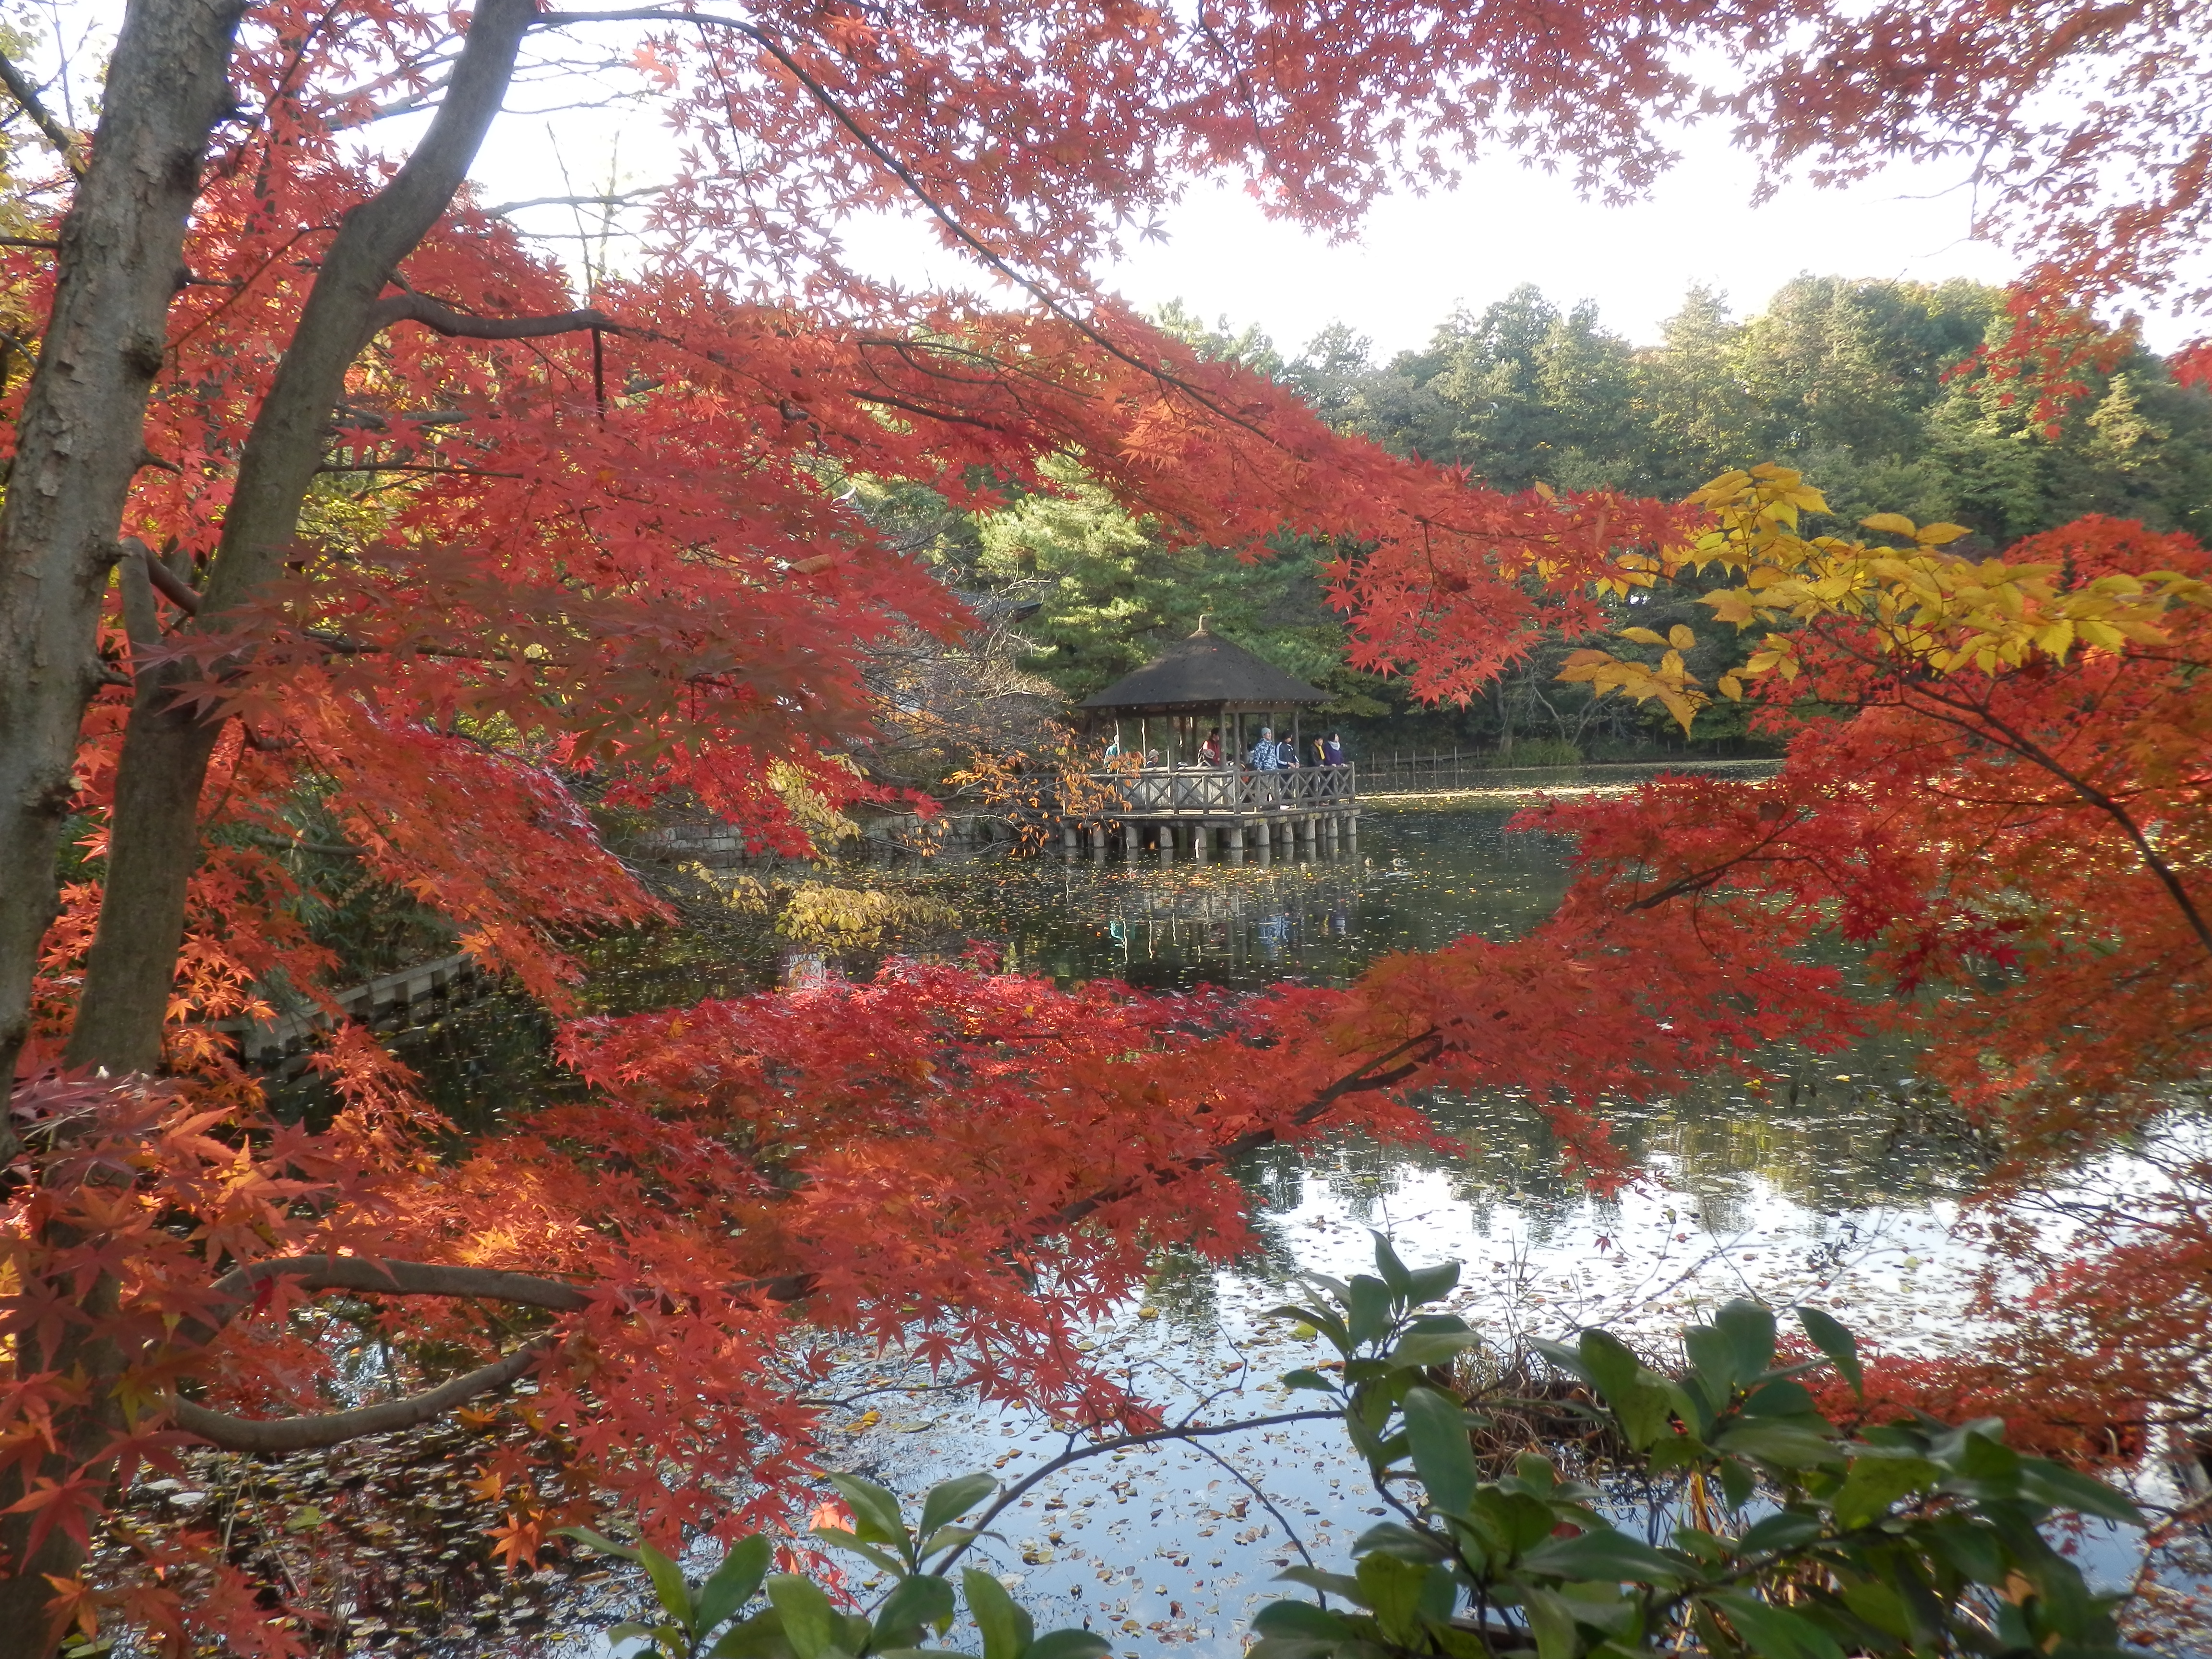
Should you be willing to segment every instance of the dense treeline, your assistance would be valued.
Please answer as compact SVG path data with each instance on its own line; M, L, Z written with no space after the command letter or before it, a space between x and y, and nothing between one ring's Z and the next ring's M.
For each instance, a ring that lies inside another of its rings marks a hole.
M1838 531L1878 510L1965 525L1992 548L2094 512L2212 536L2212 396L2176 384L2160 358L2117 337L2055 426L2045 426L2015 379L1981 370L1977 356L2008 327L2001 291L1960 281L1938 285L1805 276L1787 285L1756 315L1735 320L1718 295L1692 290L1655 347L1638 347L1604 327L1592 306L1561 309L1532 286L1443 322L1425 349L1376 362L1369 342L1337 325L1291 360L1256 330L1236 335L1172 307L1162 320L1212 356L1243 362L1301 391L1338 428L1365 434L1395 452L1458 464L1495 488L1618 486L1674 499L1725 470L1771 459L1802 471L1828 495ZM896 504L961 585L1040 605L1022 631L1037 647L1026 665L1066 696L1080 698L1131 670L1209 612L1214 627L1337 695L1333 712L1358 740L1510 750L1516 759L1639 754L1680 745L1664 718L1553 681L1571 641L1553 641L1465 711L1412 708L1395 686L1342 667L1342 633L1317 576L1327 550L1289 543L1260 562L1170 548L1072 471L1069 496L1027 495L980 518L936 511L910 491ZM1649 623L1691 622L1705 641L1691 665L1707 683L1741 653L1692 603ZM1741 715L1726 706L1701 712L1692 742L1722 751L1743 744Z

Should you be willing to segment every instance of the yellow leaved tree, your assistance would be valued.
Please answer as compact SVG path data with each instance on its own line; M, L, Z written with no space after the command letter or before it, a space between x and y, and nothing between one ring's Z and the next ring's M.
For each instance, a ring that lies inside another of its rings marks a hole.
M1954 523L1918 526L1899 514L1878 514L1861 525L1893 539L1881 543L1801 533L1802 515L1827 513L1826 500L1795 471L1771 464L1721 475L1688 498L1710 515L1709 526L1692 541L1623 556L1601 586L1623 596L1688 571L1719 570L1741 577L1741 584L1700 595L1719 623L1770 629L1746 665L1717 676L1717 690L1732 701L1743 696L1745 679L1772 673L1793 680L1801 674L1800 635L1784 627L1838 622L1856 629L1868 651L1901 668L1941 677L1972 668L1988 675L2022 667L2039 657L2063 663L2075 648L2154 648L2169 642L2156 618L2173 604L2212 605L2212 585L2175 570L2106 574L2073 582L2060 563L1971 558L1946 550L1971 532ZM1662 704L1687 732L1698 710L1711 701L1684 660L1698 642L1694 630L1677 624L1665 636L1644 627L1625 628L1619 637L1664 650L1656 665L1593 648L1571 653L1559 678Z

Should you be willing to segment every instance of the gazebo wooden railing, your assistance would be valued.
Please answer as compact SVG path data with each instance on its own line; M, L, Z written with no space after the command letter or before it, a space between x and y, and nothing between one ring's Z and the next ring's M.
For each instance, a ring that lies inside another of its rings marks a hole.
M1148 817L1165 813L1231 814L1283 808L1319 811L1339 810L1358 799L1353 765L1345 764L1262 771L1243 767L1151 768L1128 771L1099 771L1088 775L1100 797L1116 800L1131 815Z
M1355 847L1360 805L1355 766L1347 764L1264 770L1244 766L1113 768L1086 773L1082 805L1064 807L1063 845L1070 858L1087 846L1093 858L1103 858L1115 843L1131 854L1149 848L1164 862L1174 858L1179 847L1200 863L1216 854L1232 864L1243 864L1248 854L1263 864L1274 854L1318 856Z

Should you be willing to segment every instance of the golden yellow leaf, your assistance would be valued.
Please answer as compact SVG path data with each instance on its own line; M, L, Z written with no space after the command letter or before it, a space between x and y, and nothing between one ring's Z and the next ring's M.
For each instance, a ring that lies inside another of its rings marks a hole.
M1900 514L1891 513L1881 513L1863 519L1860 522L1863 527L1911 538L1917 538L1917 528L1912 520Z
M1666 640L1652 629L1638 626L1632 626L1620 631L1620 636L1640 643L1653 645L1662 645L1667 643Z
M1718 590L1698 597L1698 602L1712 607L1717 621L1729 623L1741 629L1749 626L1758 620L1758 613L1741 590Z
M1697 642L1693 631L1686 626L1678 623L1670 628L1668 635L1668 642L1677 649L1685 651L1693 648Z
M1935 524L1920 526L1915 533L1917 541L1924 545L1942 545L1972 533L1967 527L1947 522L1939 522Z

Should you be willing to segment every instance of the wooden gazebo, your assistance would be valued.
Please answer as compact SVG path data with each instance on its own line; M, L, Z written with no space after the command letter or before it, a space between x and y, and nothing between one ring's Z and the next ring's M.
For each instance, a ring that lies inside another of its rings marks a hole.
M1094 856L1102 857L1116 827L1131 853L1150 842L1165 861L1173 860L1180 841L1200 863L1218 848L1231 863L1243 863L1249 849L1263 863L1276 852L1313 854L1356 842L1359 805L1353 767L1315 765L1304 748L1302 710L1328 701L1328 694L1303 683L1207 629L1203 617L1195 632L1143 667L1078 706L1094 739L1110 729L1124 760L1092 775L1094 796L1114 805L1073 814L1065 823L1065 847L1073 856L1085 838ZM1248 760L1262 726L1281 733L1285 714L1300 766L1273 771L1255 769ZM1218 739L1218 761L1204 758L1209 732Z

